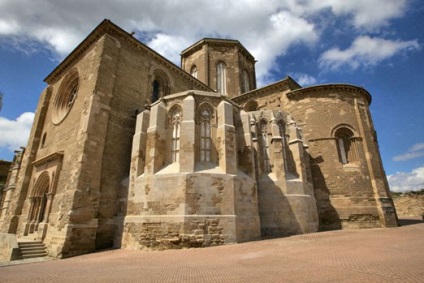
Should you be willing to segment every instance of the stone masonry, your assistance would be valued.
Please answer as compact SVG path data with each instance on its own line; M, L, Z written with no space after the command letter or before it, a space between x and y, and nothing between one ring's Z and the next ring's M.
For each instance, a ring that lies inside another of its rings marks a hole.
M109 247L119 247L127 249L161 249L212 246L328 230L341 229L397 226L397 217L389 191L378 148L376 134L369 111L371 96L365 89L351 85L337 84L321 85L303 88L290 77L260 88L256 87L255 59L243 45L236 40L206 38L181 51L181 68L175 65L108 20L104 20L45 80L48 85L41 95L27 147L15 157L4 191L0 219L0 232L14 234L19 239L42 240L52 257L69 257Z

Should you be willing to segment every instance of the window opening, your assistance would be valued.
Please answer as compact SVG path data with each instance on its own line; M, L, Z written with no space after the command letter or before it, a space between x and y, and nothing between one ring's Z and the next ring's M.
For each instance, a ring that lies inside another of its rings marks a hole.
M210 126L211 115L210 111L206 109L203 109L201 113L200 130L200 161L205 161L209 162L211 159L211 124Z
M196 68L195 64L191 69L190 74L195 78L199 77L198 76L197 66Z
M179 110L175 110L172 114L172 123L173 127L172 138L172 145L171 150L172 162L178 162L179 160L180 137L180 132L181 116L181 111Z
M153 90L151 102L153 103L159 99L160 83L156 80L154 80L153 83Z
M356 142L355 141L353 132L346 128L341 128L336 131L335 135L337 146L339 157L339 159L342 164L346 164L358 161L359 160L358 155Z
M245 70L243 70L242 79L242 93L244 93L250 91L250 84L249 75L247 71Z
M217 92L222 94L226 94L226 70L225 72L226 67L225 63L221 62L220 61L217 65Z

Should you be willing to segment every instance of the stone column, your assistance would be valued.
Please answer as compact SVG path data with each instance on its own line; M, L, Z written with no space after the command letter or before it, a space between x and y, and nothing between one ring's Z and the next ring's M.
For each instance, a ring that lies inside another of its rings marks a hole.
M15 187L8 187L8 188L4 190L4 195L5 193L3 205L1 209L1 216L0 220L4 220L8 211L9 206L11 201L11 196L13 192L14 188Z
M304 153L305 155L304 149L303 140L302 142L300 131L296 124L293 120L291 120L288 125L288 129L290 138L289 142L288 142L290 150L293 156L293 159L295 163L296 172L298 175L300 180L301 180L306 183L307 181L307 177L305 169L304 158ZM307 193L303 191L304 192L297 192L300 193Z
M146 153L146 149L147 129L149 125L150 115L150 110L146 110L142 112L137 116L136 126L136 130L133 139L131 158L130 180L132 181L138 176L144 173L145 165Z
M47 198L46 205L43 218L45 223L48 223L49 219L53 197L53 195L52 193L48 193L46 194Z
M217 134L218 146L219 166L225 173L230 174L237 174L237 161L235 133L235 128L233 122L233 106L227 101L223 100L218 106L218 121Z
M25 236L28 235L28 234L30 230L30 225L32 220L33 210L35 209L34 206L34 201L35 203L34 197L29 197L30 205L30 207L28 211L27 220L24 227L24 231L23 235Z
M31 221L29 227L29 233L33 233L34 232L37 220L38 213L40 206L39 197L34 197L33 200L34 204L34 208L32 211L31 217Z
M276 119L272 117L271 122L271 128L272 134L271 141L269 146L272 159L272 166L273 164L272 171L276 175L278 180L281 181L285 180L285 175L286 161L284 157L283 137L281 135L279 126Z
M183 101L183 120L181 124L180 138L180 142L179 163L180 172L194 172L195 166L195 155L196 135L195 112L195 101L193 96L189 94Z
M243 152L243 156L244 166L247 171L248 175L255 180L256 179L254 159L254 153L255 149L253 141L252 132L251 133L252 129L251 121L248 114L243 110L241 110L240 114L240 118L242 122L244 137L244 143L245 149L241 151ZM254 128L255 132L255 138L256 136L256 123L253 119Z
M147 130L146 155L145 174L150 175L154 174L160 170L164 166L165 162L166 146L166 134L165 123L167 115L165 104L161 101L153 106L152 105L149 123L149 127Z

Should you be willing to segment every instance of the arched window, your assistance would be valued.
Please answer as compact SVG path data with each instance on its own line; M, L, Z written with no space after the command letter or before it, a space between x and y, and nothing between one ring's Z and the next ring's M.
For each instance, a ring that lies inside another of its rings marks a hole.
M353 132L349 129L345 127L343 127L336 130L335 135L339 157L339 159L342 164L346 164L358 161L359 160L357 150L357 145L356 145Z
M176 108L172 113L171 116L172 132L171 153L172 163L179 162L180 137L180 132L182 117L182 113L180 108Z
M261 145L263 161L263 171L267 173L271 171L270 163L269 150L268 128L268 122L265 120L261 120L260 123L260 131L261 135L260 137L261 141Z
M169 79L166 73L161 70L155 70L153 73L152 90L152 94L150 103L153 103L158 100L162 97L164 97L169 94L170 90L169 84Z
M212 114L210 110L205 108L201 110L200 117L200 152L199 150L200 156L200 161L204 161L208 162L211 161L211 120Z
M160 88L160 84L158 80L154 80L153 83L153 87L151 103L153 103L159 99Z
M253 111L257 111L258 109L258 103L256 101L252 100L248 102L244 105L244 110L248 112Z
M241 89L242 93L244 93L250 91L250 82L249 75L247 71L248 70L243 70L242 75L242 91Z
M195 78L199 77L198 76L198 73L196 65L193 65L190 72L190 75L194 77Z
M217 92L222 94L226 94L226 66L224 62L219 62L217 65Z

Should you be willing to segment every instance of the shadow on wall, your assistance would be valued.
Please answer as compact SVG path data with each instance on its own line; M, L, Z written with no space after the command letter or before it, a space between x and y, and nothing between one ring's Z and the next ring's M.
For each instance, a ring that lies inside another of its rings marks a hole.
M333 206L330 199L330 192L326 183L325 177L323 175L320 168L319 163L325 162L321 155L316 158L312 158L310 155L312 176L314 185L314 192L316 200L317 207L319 220L319 231L337 230L342 228L340 217L336 210Z
M288 199L283 192L268 175L263 175L258 182L258 198L261 232L262 239L282 237L299 234L303 233L295 214Z
M124 224L126 213L128 200L129 182L129 177L122 181L120 189L118 193L117 212L116 217L115 215L116 223L116 232L113 245L114 248L121 248L122 244L122 239L124 228Z

